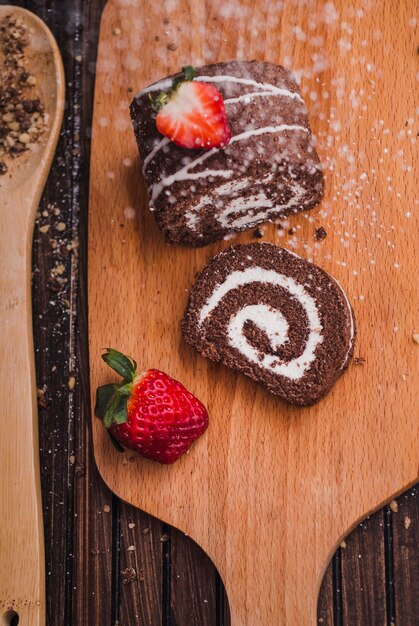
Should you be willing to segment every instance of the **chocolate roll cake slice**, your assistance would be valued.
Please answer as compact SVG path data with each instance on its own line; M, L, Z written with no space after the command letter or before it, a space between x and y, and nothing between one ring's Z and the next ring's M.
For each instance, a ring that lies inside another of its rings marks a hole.
M182 330L185 340L203 355L243 373L262 384L271 392L297 405L311 405L325 396L346 368L353 353L355 334L355 320L347 297L337 281L320 268L277 246L267 243L255 243L230 247L209 261L191 290L188 304L182 322Z
M305 104L292 74L283 67L264 62L242 62L234 61L197 68L195 81L213 83L222 94L232 135L227 147L202 150L182 148L158 133L156 126L156 114L153 110L150 97L170 89L174 76L148 86L135 97L131 105L131 116L149 191L150 207L167 242L198 246L217 240L234 231L239 231L318 205L324 190L324 178L318 156L314 147Z

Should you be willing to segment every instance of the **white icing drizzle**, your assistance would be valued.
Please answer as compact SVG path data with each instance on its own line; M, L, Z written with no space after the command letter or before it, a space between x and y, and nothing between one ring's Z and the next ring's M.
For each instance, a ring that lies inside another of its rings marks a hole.
M249 319L266 333L273 349L276 350L288 340L288 324L281 312L263 304L254 305L243 307L229 322L227 333L229 344L238 350L245 358L274 373L293 380L299 380L310 367L315 358L316 347L323 342L322 328L315 299L298 283L292 278L275 271L259 267L250 267L243 270L233 271L221 284L217 285L200 312L198 325L201 325L229 291L238 287L255 282L280 286L286 289L292 297L296 299L305 310L309 329L309 335L302 354L286 363L280 361L277 356L268 354L261 355L247 340L243 332L244 323Z
M232 174L232 171L220 170L213 170L211 174L205 171L194 174L189 171L204 162L209 158L220 150L219 148L214 148L203 153L179 170L168 176L163 178L158 182L151 186L151 202L153 203L163 190L164 187L171 186L173 183L185 180L189 180L210 175L228 177ZM291 125L284 124L277 126L270 126L247 130L231 138L229 145L239 141L245 140L253 136L259 136L264 134L275 133L286 131L301 131L307 133L309 132L308 128L298 125Z
M236 97L229 98L224 100L224 104L232 104L242 102L248 103L253 99L257 97L269 97L281 95L286 97L285 93L280 94L269 91L259 91L257 92L249 92ZM287 92L290 93L292 92Z
M213 76L197 76L195 80L203 82L218 83L226 82L252 86L269 93L294 99L304 102L299 93L293 92L287 89L278 87L268 83L260 83L251 79L247 79L228 75L217 75ZM165 90L170 88L172 84L172 79L164 79L145 88L137 94L136 98L142 97L142 96L155 91Z
M135 98L139 98L147 94L152 92L157 91L168 89L172 86L172 79L163 79L145 88L138 93L135 97Z
M279 95L270 91L261 91L259 92L251 92L241 95L237 97L224 100L225 105L237 103L242 102L248 103L252 99L256 97L270 97ZM170 143L170 141L167 137L163 137L154 147L147 156L144 160L142 170L144 175L147 167L149 163L163 147Z
M146 169L150 161L154 158L158 151L164 147L166 145L170 143L170 139L166 137L164 137L158 141L150 152L144 160L142 170L143 174L145 174Z

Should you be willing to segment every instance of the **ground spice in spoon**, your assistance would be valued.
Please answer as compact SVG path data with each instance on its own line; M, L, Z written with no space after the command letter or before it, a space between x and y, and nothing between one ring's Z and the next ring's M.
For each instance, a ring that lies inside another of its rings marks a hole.
M28 30L21 20L8 15L0 23L0 57L1 61L0 70L0 175L5 175L8 169L6 156L17 157L34 146L44 131L48 120L44 110L44 106L39 97L36 97L36 77L30 74L25 67L25 49L28 45L30 40Z

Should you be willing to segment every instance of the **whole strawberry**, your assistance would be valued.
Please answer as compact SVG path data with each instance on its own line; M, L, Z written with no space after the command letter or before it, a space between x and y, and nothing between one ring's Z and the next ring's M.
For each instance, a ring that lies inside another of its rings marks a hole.
M216 87L210 83L195 81L195 69L191 66L184 66L180 75L174 78L171 91L167 93L160 93L156 98L151 98L152 106L157 112L156 125L159 132L181 147L196 149L210 149L216 147L225 147L231 139L231 132L228 124L223 97Z
M208 426L208 413L203 404L197 399L179 382L157 369L152 369L136 374L137 365L134 360L113 349L107 349L102 359L123 378L119 384L108 384L97 388L95 414L103 420L113 439L126 448L134 450L145 457L164 464L171 464L187 451L193 442L204 433Z

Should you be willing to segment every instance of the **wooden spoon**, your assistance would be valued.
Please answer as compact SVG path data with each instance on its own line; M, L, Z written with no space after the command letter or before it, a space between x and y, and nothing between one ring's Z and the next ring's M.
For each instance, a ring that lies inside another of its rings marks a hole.
M28 151L14 160L7 159L8 172L0 177L0 384L2 406L0 424L0 623L4 626L17 623L17 614L20 626L39 626L45 623L45 582L44 549L39 466L37 409L31 310L31 253L34 218L51 164L60 131L64 106L64 72L58 46L50 31L40 19L25 9L3 5L0 9L0 21L8 14L21 19L30 31L30 42L25 51L25 66L37 80L36 89L49 116L47 129L41 138L36 151Z

